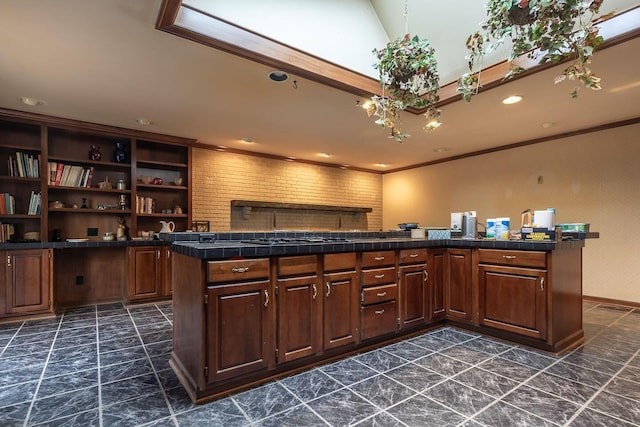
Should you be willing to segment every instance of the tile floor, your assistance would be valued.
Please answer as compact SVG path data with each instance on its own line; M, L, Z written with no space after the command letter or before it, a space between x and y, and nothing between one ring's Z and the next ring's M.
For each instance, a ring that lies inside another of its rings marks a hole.
M55 319L0 325L0 426L125 426L129 425L186 426L316 426L356 424L362 426L640 426L640 309L584 302L585 345L559 358L447 326L405 341L310 370L205 405L193 406L167 363L171 346L172 305L149 305L127 309L119 304L101 305L68 311Z

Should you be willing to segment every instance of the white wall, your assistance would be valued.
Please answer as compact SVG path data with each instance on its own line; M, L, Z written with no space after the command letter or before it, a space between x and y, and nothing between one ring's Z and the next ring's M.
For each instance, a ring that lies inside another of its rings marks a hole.
M416 221L422 226L450 226L450 212L478 210L479 221L498 216L509 216L519 226L521 212L527 208L535 209L556 208L557 223L586 222L591 224L591 230L600 232L600 240L587 240L583 255L583 293L586 295L640 303L640 245L636 215L640 210L640 124L592 133L410 170L387 174L383 178L383 228L396 228L397 223ZM543 176L543 184L538 184L538 176Z

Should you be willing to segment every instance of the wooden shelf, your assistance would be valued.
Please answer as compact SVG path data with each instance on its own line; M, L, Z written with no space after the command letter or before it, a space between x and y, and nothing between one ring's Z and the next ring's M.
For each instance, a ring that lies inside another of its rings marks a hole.
M132 193L130 189L121 190L115 189L104 189L92 187L79 187L57 186L49 185L48 188L49 190L72 191L77 191L99 193L108 193L125 194Z
M145 184L138 184L136 185L138 189L159 190L186 190L189 188L185 186L180 186L161 184L163 185Z
M314 210L347 212L372 212L373 208L361 207L335 206L331 205L300 204L292 203L267 202L255 201L231 200L231 207L252 207L259 208L282 209Z
M27 219L40 220L41 216L42 215L38 215L18 214L0 214L0 219Z
M88 159L69 158L65 157L49 156L47 161L51 161L61 163L69 163L95 166L103 168L119 168L128 170L132 167L130 163L120 163L105 161L96 161Z
M158 161L142 160L137 160L137 166L143 168L163 168L167 167L172 168L186 168L189 166L184 163L162 162Z
M129 215L132 211L129 209L124 210L118 209L104 209L82 208L49 208L48 211L50 214L55 212L66 213L92 214L98 213L103 214L110 214Z
M40 182L41 178L27 177L14 176L2 175L1 177L0 175L0 180L5 180L17 182L17 181L30 182Z
M189 216L186 214L176 214L170 213L172 214L154 213L137 213L139 214L135 214L139 217L148 217L161 218L165 217L182 218L186 218Z

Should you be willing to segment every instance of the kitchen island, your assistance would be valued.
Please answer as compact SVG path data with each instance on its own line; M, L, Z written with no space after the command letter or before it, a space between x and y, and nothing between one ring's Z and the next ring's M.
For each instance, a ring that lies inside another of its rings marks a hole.
M173 276L174 345L170 363L194 402L202 402L275 378L448 324L556 353L566 351L582 343L582 251L585 237L598 237L596 232L567 241L541 242L449 239L438 240L412 239L404 233L323 233L317 234L301 233L238 233L212 234L204 241L174 241Z

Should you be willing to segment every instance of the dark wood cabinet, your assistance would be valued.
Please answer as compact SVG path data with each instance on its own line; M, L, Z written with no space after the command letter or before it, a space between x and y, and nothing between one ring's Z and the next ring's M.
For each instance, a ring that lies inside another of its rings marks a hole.
M21 250L1 251L3 262L3 270L4 290L0 285L0 291L3 291L0 301L0 315L10 316L51 312L53 308L52 299L52 249L30 250Z
M207 382L211 383L267 369L273 364L274 355L273 324L272 311L275 304L270 293L271 287L268 279L249 282L215 286L208 286L206 293L207 332L207 363L205 374Z
M395 251L363 252L361 264L360 318L361 326L361 339L366 340L376 338L383 335L396 332L398 325L398 291L396 261L397 257Z
M172 289L171 264L171 252L169 247L165 246L142 246L140 247L129 247L127 260L128 264L128 279L124 294L125 301L130 302L159 299L171 296Z
M277 353L278 363L288 362L293 360L318 354L322 352L322 326L323 290L322 283L317 273L317 255L278 258L277 262L278 276L276 284L277 306Z
M445 294L445 304L446 316L448 319L470 323L472 320L472 260L470 249L447 249L447 256Z
M428 285L427 258L427 250L423 248L421 249L407 249L399 251L400 264L399 269L400 309L399 323L401 329L422 325L430 319L431 304L430 301L430 291Z
M479 250L479 274L478 281L479 303L479 324L543 340L547 338L547 265L545 252L517 251Z
M447 249L429 249L428 274L428 282L431 294L431 320L435 320L444 318L446 313L445 304L445 287L446 275L449 273L446 267L447 253Z
M356 270L356 253L345 253L343 254L328 254L324 256L323 290L319 290L323 296L323 348L327 350L359 343L359 288Z

